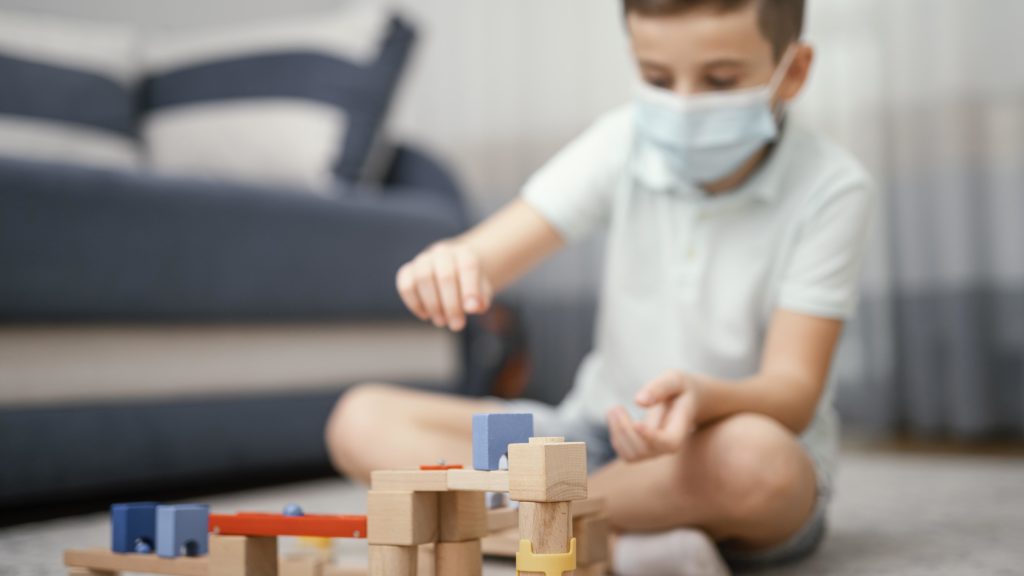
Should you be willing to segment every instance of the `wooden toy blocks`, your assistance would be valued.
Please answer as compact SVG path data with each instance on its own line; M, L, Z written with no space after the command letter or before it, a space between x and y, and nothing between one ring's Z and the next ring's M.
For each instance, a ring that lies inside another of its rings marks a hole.
M369 543L396 546L413 546L436 541L438 532L438 497L436 493L424 492L390 491L371 490L368 494L367 537Z
M153 502L137 502L133 503L121 503L112 505L110 510L111 516L112 536L111 551L121 553L148 553L154 551L156 544L156 509L159 503Z
M495 414L475 414L472 419L473 449L473 468L477 470L486 471L498 470L502 456L506 455L510 444L527 442L533 434L533 414L511 414L497 413Z
M586 445L582 442L565 442L560 438L531 438L528 444L513 444L509 446L509 488L510 498L518 501L551 502L582 500L587 499L587 480Z
M480 576L483 570L481 544L479 539L462 542L438 542L435 547L436 575L441 576Z
M278 570L277 537L259 536L210 535L209 576L276 576Z
M156 552L160 557L171 558L178 556L196 556L205 555L208 550L209 507L201 504L186 504L182 505L161 505L156 507Z
M438 495L439 499L438 507L439 521L438 541L443 542L459 542L481 538L488 533L488 512L485 506L484 494L480 492L446 492Z

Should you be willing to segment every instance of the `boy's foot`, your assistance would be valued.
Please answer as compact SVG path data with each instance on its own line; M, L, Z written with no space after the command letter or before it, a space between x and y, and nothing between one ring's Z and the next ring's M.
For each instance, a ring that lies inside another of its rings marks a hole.
M614 574L618 576L726 576L731 573L718 552L717 546L705 532L695 529L681 528L661 533L643 534L626 534L617 538L613 555Z

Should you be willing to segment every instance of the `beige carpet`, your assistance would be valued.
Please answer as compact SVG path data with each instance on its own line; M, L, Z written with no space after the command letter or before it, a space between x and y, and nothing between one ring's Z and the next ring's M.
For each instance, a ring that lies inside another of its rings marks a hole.
M817 575L1012 575L1024 574L1024 459L1012 457L885 453L859 450L846 453L831 516L830 535L818 555L800 565L763 573L775 576L800 574ZM0 576L55 576L64 574L60 560L63 547L108 546L109 530L106 514L96 514L0 530ZM286 503L297 502L310 512L359 514L365 511L364 491L341 480L328 480L205 498L219 513L243 510L280 510ZM339 540L338 547L346 561L357 564L365 561L365 545ZM489 562L484 571L489 576L515 574L510 563ZM295 546L295 542L285 541L283 547Z

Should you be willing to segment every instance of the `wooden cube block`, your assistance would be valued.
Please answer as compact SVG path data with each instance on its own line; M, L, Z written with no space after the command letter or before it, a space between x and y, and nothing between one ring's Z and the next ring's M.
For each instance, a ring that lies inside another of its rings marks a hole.
M447 491L447 470L379 470L371 472L371 486L373 490L390 491L436 492Z
M505 507L501 508L493 509L487 511L487 525L488 533L492 533L501 531L518 526L518 509L510 507Z
M418 546L399 546L371 544L368 551L369 559L369 576L417 576Z
M485 503L484 492L447 492L438 495L439 499L438 507L439 525L439 531L438 540L442 542L459 542L481 538L487 534L488 518Z
M609 572L607 563L600 563L596 564L592 564L587 566L577 566L577 568L574 572L574 576L605 576Z
M599 515L577 517L573 522L573 532L577 542L577 565L589 565L604 562L608 559L608 537L609 531L607 517Z
M209 534L209 576L276 576L278 568L277 545L277 537L226 536Z
M462 542L438 542L435 549L436 559L436 575L441 576L481 576L483 569L481 543L479 539Z
M605 500L602 498L589 498L585 500L573 501L570 506L571 513L574 518L578 517L603 513L605 508Z
M424 492L385 491L371 490L368 495L367 539L370 544L384 544L398 546L411 546L432 542L437 539L438 525L438 498L436 493Z
M529 444L513 444L509 446L509 493L511 499L520 501L545 502L553 502L583 500L587 498L587 463L585 442L559 442L548 439L532 438Z

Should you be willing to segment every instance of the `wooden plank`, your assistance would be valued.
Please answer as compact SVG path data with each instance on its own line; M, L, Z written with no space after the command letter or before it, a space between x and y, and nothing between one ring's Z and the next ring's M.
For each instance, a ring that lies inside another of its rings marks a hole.
M607 517L602 515L591 515L579 517L573 520L573 534L577 541L577 564L582 566L607 562L608 558L608 547L609 529Z
M499 508L488 510L487 515L487 522L488 534L505 530L518 527L518 509L510 507Z
M64 564L69 567L86 569L97 572L135 572L176 576L208 576L208 561L206 557L193 557L161 558L155 554L122 554L114 553L107 549L72 549L64 551Z
M457 469L448 471L448 490L505 492L509 491L509 471L484 471Z
M371 485L373 490L392 491L439 492L444 492L448 490L447 480L448 470L380 470L371 472Z
M589 499L572 501L570 507L573 518L584 516L600 514L604 512L605 502L604 498L587 498Z
M484 555L503 558L515 558L519 545L519 533L518 528L513 528L491 534L481 539L481 548Z

